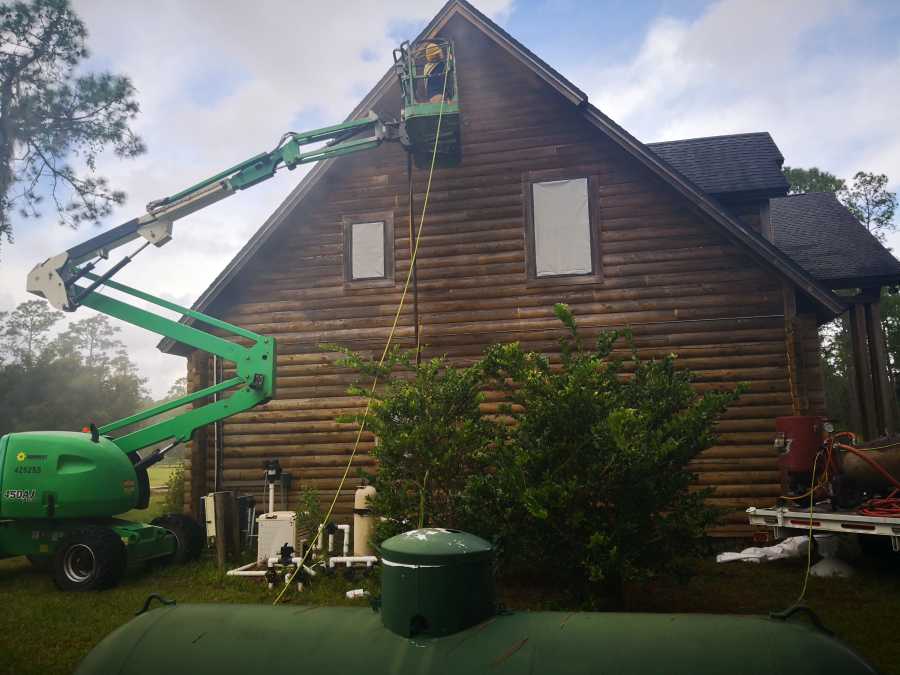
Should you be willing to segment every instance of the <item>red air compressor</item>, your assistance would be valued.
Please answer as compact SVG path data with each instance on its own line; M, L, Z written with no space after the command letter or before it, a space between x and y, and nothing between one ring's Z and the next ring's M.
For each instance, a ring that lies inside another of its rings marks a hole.
M801 504L808 505L810 500L830 499L833 509L842 511L856 509L863 515L900 516L900 437L875 439L864 445L857 445L855 433L844 431L835 434L833 425L825 418L818 416L785 416L776 418L775 448L779 453L778 460L783 498L797 506Z
M779 453L778 462L780 470L783 495L787 497L800 497L807 496L814 482L813 472L816 461L816 456L822 447L827 435L833 431L833 426L822 416L784 416L776 418L776 434L774 444ZM825 467L816 467L816 472L821 474Z

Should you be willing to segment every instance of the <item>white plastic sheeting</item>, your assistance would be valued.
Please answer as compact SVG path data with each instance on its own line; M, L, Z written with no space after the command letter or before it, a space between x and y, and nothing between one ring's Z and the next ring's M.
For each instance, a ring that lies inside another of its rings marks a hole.
M535 269L537 277L578 274L589 274L592 270L588 189L588 183L586 177L568 180L534 183L532 187L535 255Z
M381 278L385 277L384 240L384 222L368 222L366 223L353 223L351 227L351 247L352 279L362 279Z
M729 562L738 560L756 563L781 559L806 556L809 543L809 536L797 536L788 538L776 545L768 547L751 547L739 552L728 552L717 555L716 561L720 563Z

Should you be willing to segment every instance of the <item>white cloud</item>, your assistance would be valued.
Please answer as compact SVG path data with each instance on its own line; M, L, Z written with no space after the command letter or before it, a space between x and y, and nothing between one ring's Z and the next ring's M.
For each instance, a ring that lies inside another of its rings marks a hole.
M712 5L693 22L663 17L652 23L630 62L578 73L595 104L641 139L648 141L763 130L771 131L790 165L817 165L844 176L861 169L884 172L900 182L900 153L895 152L900 134L895 122L900 96L900 44L893 43L894 52L878 60L860 37L867 25L874 29L877 17L866 13L862 6L841 0L795 0L791 2L723 0Z
M900 128L896 123L900 100L900 41L885 39L879 52L872 38L880 26L877 7L837 0L754 1L720 0L693 21L659 17L650 26L630 61L575 73L594 104L643 141L653 141L765 130L771 132L790 166L817 166L849 179L858 170L888 174L896 191L900 185ZM893 235L888 242L896 250L900 245L900 235Z
M142 213L146 202L175 192L242 159L272 147L283 132L295 128L298 119L316 119L327 125L341 120L388 68L399 26L412 37L443 6L443 0L406 0L388 3L371 0L348 2L265 0L249 3L236 0L165 0L149 3L126 3L115 0L75 0L76 9L88 26L92 66L129 75L137 88L142 111L134 127L145 138L150 152L131 162L102 157L99 172L128 193L129 201L107 222L108 227ZM306 172L299 169L191 216L177 225L175 239L161 251L148 250L117 277L120 281L188 306L194 301ZM95 234L88 226L76 232L60 228L49 213L43 220L17 225L15 245L0 248L0 312L29 297L24 292L25 274L35 263ZM161 355L155 348L157 337L124 325L121 335L156 395L165 394L171 382L184 373L184 359ZM479 1L479 8L496 18L509 10L511 0Z

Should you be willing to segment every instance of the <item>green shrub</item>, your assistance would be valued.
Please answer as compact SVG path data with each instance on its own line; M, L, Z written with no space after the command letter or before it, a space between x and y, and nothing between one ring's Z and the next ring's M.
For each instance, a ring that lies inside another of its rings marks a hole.
M325 512L319 499L318 491L310 487L302 487L299 491L298 495L297 522L299 532L304 532L311 540L309 545L314 545L314 539L319 527L325 517Z
M424 525L464 529L481 534L488 534L478 513L479 503L473 496L473 485L494 465L493 446L503 427L480 414L479 406L484 398L482 391L484 376L480 365L464 368L450 367L442 357L415 364L412 354L393 351L384 368L347 350L341 350L345 355L342 363L371 378L377 374L380 385L375 391L361 384L352 388L351 393L369 398L371 407L365 426L378 437L373 453L378 463L377 472L369 477L377 492L371 506L374 516L383 518L376 527L375 540L379 542L398 533ZM361 421L361 416L353 416L352 421Z
M696 551L706 528L714 523L717 514L703 503L709 492L689 489L694 478L686 465L714 441L714 422L737 397L739 391L696 393L690 385L690 373L676 369L674 354L658 360L641 361L633 348L629 366L611 354L614 344L626 334L602 333L591 350L586 348L579 336L573 316L565 305L556 305L555 312L568 331L560 343L561 367L552 367L544 355L524 352L518 344L496 345L488 350L482 367L508 395L510 413L516 422L496 472L503 482L500 499L491 489L483 491L510 560L544 574L568 574L581 569L583 581L603 584L613 597L621 598L624 582L675 570L680 560Z
M374 514L386 518L378 526L377 541L423 524L464 529L493 540L499 546L501 571L538 573L572 589L604 588L612 599L622 601L625 582L679 571L686 558L696 553L718 513L704 503L710 491L697 489L687 465L715 440L714 424L742 390L698 393L690 386L690 372L676 368L676 356L641 361L633 347L627 362L613 356L614 344L631 336L614 332L601 334L590 348L581 341L573 315L564 304L554 308L568 332L560 341L561 363L552 365L545 355L523 351L518 344L493 345L479 362L467 368L453 368L442 358L414 365L409 355L394 351L383 368L344 349L344 364L382 383L375 392L356 385L350 392L369 397L371 407L366 427L377 435ZM488 388L507 394L500 416L483 416L478 409Z
M164 505L164 513L181 513L184 511L185 487L184 465L178 465L170 474L167 480L167 490Z

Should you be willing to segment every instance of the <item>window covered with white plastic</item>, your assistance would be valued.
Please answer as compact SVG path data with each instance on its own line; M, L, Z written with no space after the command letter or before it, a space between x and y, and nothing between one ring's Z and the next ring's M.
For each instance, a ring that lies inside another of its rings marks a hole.
M592 248L589 185L588 178L581 178L531 183L531 204L533 247L533 274L537 277L584 275L594 272Z
M370 222L352 223L350 229L350 235L351 241L350 252L351 280L378 279L385 278L387 274L385 255L385 222Z

